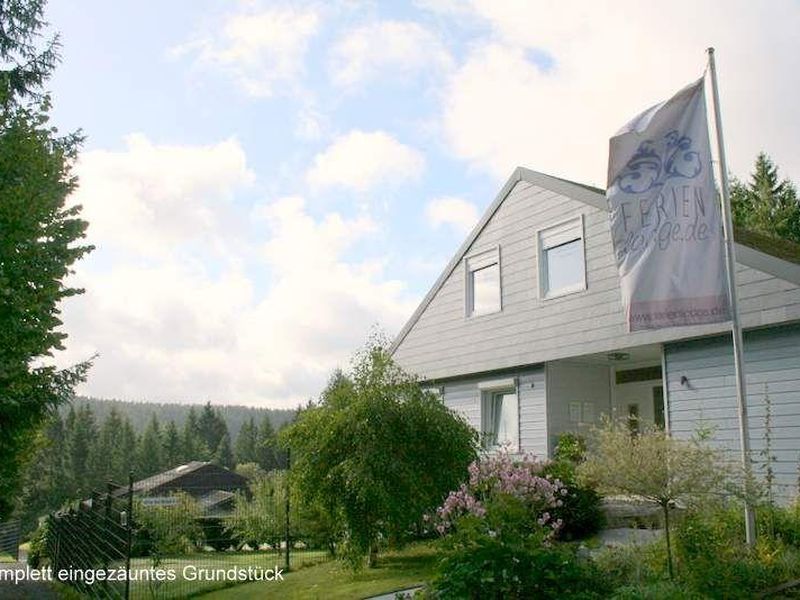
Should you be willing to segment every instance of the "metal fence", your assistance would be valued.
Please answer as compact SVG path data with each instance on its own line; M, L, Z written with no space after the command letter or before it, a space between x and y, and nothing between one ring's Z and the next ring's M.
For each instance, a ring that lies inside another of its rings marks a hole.
M7 555L11 557L15 560L19 560L20 522L17 520L11 520L9 521L0 522L0 555Z
M45 552L54 573L65 574L61 579L79 591L96 598L128 598L129 594L127 578L113 577L97 577L98 572L113 572L128 568L133 529L131 518L132 499L129 486L124 487L110 483L104 493L94 492L90 498L49 516L46 522Z
M186 469L196 468L196 475L175 479L175 470L121 487L116 485L48 518L45 553L56 575L60 569L69 576L63 581L88 597L137 599L152 598L184 598L199 595L215 589L254 582L270 583L281 573L331 559L335 548L318 524L292 500L287 469L273 471L252 481L242 481L219 470L207 472L191 463Z

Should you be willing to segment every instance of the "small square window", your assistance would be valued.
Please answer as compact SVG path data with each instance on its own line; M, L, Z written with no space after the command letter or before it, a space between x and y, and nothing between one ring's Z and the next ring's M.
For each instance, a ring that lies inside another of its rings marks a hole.
M546 229L539 231L539 268L540 296L546 298L584 290L586 286L586 278L582 216Z
M518 398L514 390L483 391L482 408L482 434L483 444L486 449L496 449L502 447L507 447L512 451L517 451L519 446L519 431Z
M501 311L501 295L499 249L491 250L468 258L465 263L467 272L466 299L466 316L478 316Z

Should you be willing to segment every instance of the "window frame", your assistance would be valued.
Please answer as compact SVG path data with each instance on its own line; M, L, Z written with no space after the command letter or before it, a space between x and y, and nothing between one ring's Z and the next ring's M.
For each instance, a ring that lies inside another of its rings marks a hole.
M493 453L500 451L504 447L508 446L512 452L517 453L521 452L521 423L519 386L517 377L505 379L480 382L478 388L480 395L480 425L481 445L484 452ZM499 395L514 395L516 407L515 424L515 435L510 446L505 442L499 443L495 440L489 444L486 437L489 432L487 409L491 407L494 398Z
M463 262L464 266L465 280L465 295L464 313L466 319L472 319L484 317L503 312L502 276L502 270L500 246L496 246L473 254L465 257ZM497 264L498 275L497 279L498 283L498 302L497 309L490 312L478 313L474 313L474 300L473 273L482 269L493 266Z
M537 256L537 286L539 298L543 300L548 300L582 292L587 289L587 267L585 237L584 214L579 215L551 224L536 231ZM579 282L552 292L548 288L548 276L546 251L573 242L574 240L579 242L582 264L581 277ZM544 240L549 235L558 237L558 230L566 230L560 234L569 238L564 241L548 243ZM575 237L570 239L572 228L575 228Z

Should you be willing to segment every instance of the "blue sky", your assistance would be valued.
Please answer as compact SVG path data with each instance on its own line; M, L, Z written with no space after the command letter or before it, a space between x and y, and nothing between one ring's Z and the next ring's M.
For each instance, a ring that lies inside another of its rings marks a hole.
M85 296L66 302L63 319L71 342L59 361L65 363L100 354L82 393L126 399L290 406L318 393L333 367L344 366L376 322L392 335L401 326L517 164L603 187L608 137L632 116L702 74L707 45L717 46L731 171L745 176L758 150L770 151L787 176L800 177L800 146L793 137L799 123L793 100L798 93L800 3L774 1L767 12L750 2L611 2L575 3L511 0L384 2L216 2L192 0L155 2L53 0L46 15L63 42L63 61L51 83L54 121L63 130L82 129L88 138L76 169L82 183L73 201L83 203L96 251L78 267L75 280L88 289Z

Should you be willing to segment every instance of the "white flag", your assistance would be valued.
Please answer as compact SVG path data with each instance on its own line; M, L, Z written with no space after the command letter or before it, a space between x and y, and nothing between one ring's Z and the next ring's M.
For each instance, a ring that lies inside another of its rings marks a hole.
M704 80L700 79L680 91L670 99L643 112L620 130L610 141L607 199L609 203L612 236L629 331L719 322L729 320L729 312L720 211L714 187L704 92Z

